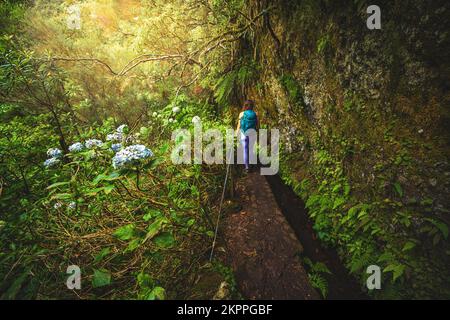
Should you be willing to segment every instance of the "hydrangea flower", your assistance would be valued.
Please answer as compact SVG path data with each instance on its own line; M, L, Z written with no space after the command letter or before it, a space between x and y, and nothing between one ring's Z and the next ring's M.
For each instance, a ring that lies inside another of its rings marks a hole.
M117 152L122 148L122 144L120 143L116 143L111 145L111 149L115 152Z
M60 163L60 160L56 158L52 158L45 160L44 165L44 166L48 168L51 167L52 167Z
M56 148L50 148L49 150L48 148L47 155L52 158L57 158L61 156L62 155L62 151L60 149Z
M192 119L192 123L196 124L201 122L201 118L198 116L194 116Z
M112 160L113 167L116 169L130 164L134 164L139 162L139 161L153 156L152 151L145 146L140 144L136 145L132 145L125 148L116 153Z
M116 129L117 133L121 133L119 134L126 133L128 130L128 126L126 124L122 124L124 125L121 125Z
M83 150L84 149L84 145L80 142L77 142L69 146L68 150L71 152L79 152Z
M173 113L176 113L180 112L180 108L178 106L174 106L172 109Z
M95 139L90 139L85 142L85 144L86 148L91 149L95 147L100 147L104 144L103 143L101 140Z
M122 133L116 132L115 133L109 134L107 135L106 140L109 141L122 141L123 137Z

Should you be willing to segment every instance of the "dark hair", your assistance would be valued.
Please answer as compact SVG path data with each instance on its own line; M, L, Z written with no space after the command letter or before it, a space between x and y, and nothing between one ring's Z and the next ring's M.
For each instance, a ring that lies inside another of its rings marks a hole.
M253 100L246 100L244 103L243 108L244 112L246 110L253 110L255 108L255 104Z

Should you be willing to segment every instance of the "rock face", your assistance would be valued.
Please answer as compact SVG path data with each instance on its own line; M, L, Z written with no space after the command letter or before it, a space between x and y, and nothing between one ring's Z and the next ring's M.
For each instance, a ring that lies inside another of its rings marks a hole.
M449 56L450 50L447 23L450 11L446 1L380 1L382 30L369 30L366 25L368 1L270 1L268 13L256 23L251 34L237 45L237 52L254 60L260 67L258 78L244 89L244 94L255 99L263 122L281 131L282 147L282 175L307 202L319 236L326 242L337 247L349 269L364 283L366 266L378 263L385 271L385 290L377 291L376 297L449 297L449 246L448 242L449 206L449 150ZM250 17L268 7L265 1L248 1L247 8Z

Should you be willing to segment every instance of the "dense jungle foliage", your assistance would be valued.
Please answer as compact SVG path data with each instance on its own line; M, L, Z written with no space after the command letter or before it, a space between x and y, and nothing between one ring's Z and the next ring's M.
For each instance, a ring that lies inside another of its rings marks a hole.
M210 264L209 258L225 165L176 165L171 162L172 131L181 127L193 131L193 120L201 119L204 128L217 128L222 131L235 124L241 101L248 97L255 98L263 127L281 128L281 176L305 202L316 233L325 246L336 248L343 263L365 291L368 265L379 265L383 273L383 289L369 292L372 298L450 298L450 264L448 191L450 187L448 85L448 30L435 24L448 16L448 6L439 0L428 8L420 1L392 1L383 32L368 34L365 25L367 1L157 0L125 0L37 1L1 1L0 8L0 299L212 299L222 281L230 283L232 297L239 298L230 268L215 258ZM66 282L68 265L82 266L82 290L67 290ZM404 28L393 23L405 7ZM412 20L420 22L421 38Z

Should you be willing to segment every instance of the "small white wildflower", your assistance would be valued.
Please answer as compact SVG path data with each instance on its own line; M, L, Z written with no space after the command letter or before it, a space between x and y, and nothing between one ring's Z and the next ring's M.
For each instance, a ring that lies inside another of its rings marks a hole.
M158 115L158 113L157 112L153 112L152 116L155 117L159 116Z
M62 207L62 203L60 202L56 202L53 207L54 209L58 209Z
M176 113L180 112L180 108L178 106L174 106L172 109L173 113Z
M172 117L171 119L170 117L168 120L169 123L172 123L173 121Z

